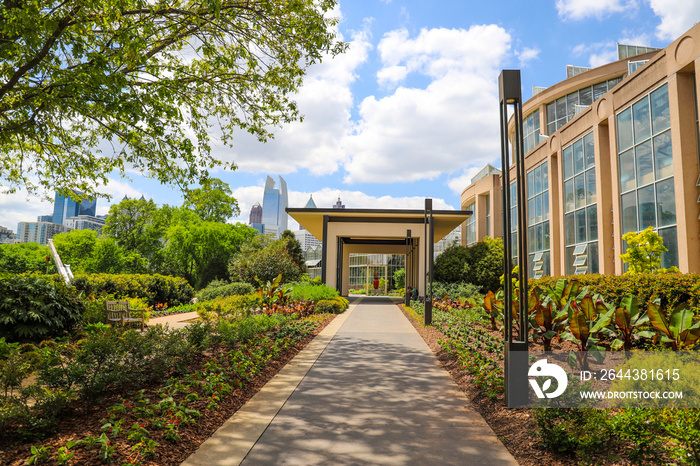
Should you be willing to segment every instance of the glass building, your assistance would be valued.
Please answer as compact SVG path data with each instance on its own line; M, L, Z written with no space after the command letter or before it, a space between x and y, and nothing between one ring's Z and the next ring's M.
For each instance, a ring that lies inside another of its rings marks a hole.
M618 45L619 60L596 68L570 73L567 79L547 88L542 88L522 106L526 178L528 269L532 277L593 273L622 274L626 268L619 256L628 247L621 237L628 232L639 232L650 226L662 237L667 250L662 259L662 267L676 266L683 272L700 273L700 128L698 124L699 95L697 74L700 58L700 25L696 25L664 49ZM490 236L503 236L501 172L485 169L485 175L472 180L462 193L461 207L476 212L465 228L462 243L466 245ZM507 236L516 246L517 226L514 171L512 168L510 184L512 226ZM512 118L507 129L512 143L515 130Z
M288 217L285 210L288 206L288 199L287 186L285 181L280 175L279 180L279 188L276 188L275 182L269 175L266 181L263 200L262 213L262 223L264 227L264 234L272 234L276 237L280 237L282 232L288 228Z
M55 197L54 210L52 218L52 222L61 225L65 225L66 219L83 215L94 217L96 216L96 199L88 199L78 203L69 197L61 195L56 191ZM76 191L73 192L80 194L83 194Z

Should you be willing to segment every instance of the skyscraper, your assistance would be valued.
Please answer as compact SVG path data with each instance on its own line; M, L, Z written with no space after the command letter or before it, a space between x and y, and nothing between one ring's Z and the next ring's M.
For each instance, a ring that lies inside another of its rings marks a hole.
M263 210L261 205L257 202L252 206L249 217L249 224L260 223L262 223L262 216Z
M288 201L287 186L285 181L280 175L279 180L279 188L276 188L274 181L269 175L266 180L262 210L262 222L264 226L264 234L274 233L275 237L280 237L281 233L288 228L288 218L285 210L288 206Z
M334 209L345 209L345 205L344 204L343 205L340 197L339 195L337 202L331 207Z
M55 198L54 210L52 218L53 223L64 225L67 218L82 215L96 216L96 199L87 199L79 203L69 197L61 195L56 191Z

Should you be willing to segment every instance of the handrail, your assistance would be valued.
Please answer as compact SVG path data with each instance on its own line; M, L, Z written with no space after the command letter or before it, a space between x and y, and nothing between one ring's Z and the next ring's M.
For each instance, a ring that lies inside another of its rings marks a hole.
M61 260L59 255L56 249L52 239L48 239L48 244L51 254L59 274L66 284L70 284L70 283L74 277L70 268L70 265L64 265Z

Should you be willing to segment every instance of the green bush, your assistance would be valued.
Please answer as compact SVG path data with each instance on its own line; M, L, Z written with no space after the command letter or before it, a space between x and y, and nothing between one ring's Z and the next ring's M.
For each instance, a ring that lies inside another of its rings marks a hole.
M591 294L599 293L604 301L619 307L621 299L629 294L637 295L641 306L646 310L646 303L653 301L658 298L662 309L670 309L681 303L688 301L697 313L700 309L700 275L673 273L664 274L654 273L626 275L602 275L598 274L578 275L569 278L576 278L582 287L588 287ZM543 277L539 279L532 279L528 280L529 288L537 285L544 289L548 285L554 285L560 277Z
M35 276L27 276L9 275L0 278L0 338L4 337L9 341L29 340L39 341L57 336L64 332L74 329L81 320L85 307L72 288Z
M348 300L342 297L338 296L331 299L326 299L318 301L315 305L314 310L315 313L331 313L338 314L343 312L349 305Z
M466 248L458 245L449 247L436 258L434 264L434 280L447 283L468 282L477 285L481 292L496 291L500 284L500 277L503 273L503 247L502 240L486 237L483 241Z
M406 273L405 269L400 269L394 272L394 283L395 283L394 287L395 289L405 291L405 281Z
M331 299L339 295L335 289L323 284L319 285L303 284L297 282L293 284L290 299L293 301L313 301L315 302L326 299L326 300Z
M539 408L532 411L538 428L538 435L547 449L563 453L576 453L584 459L592 459L613 440L614 435L610 426L608 411L589 408Z
M297 316L287 316L279 314L259 314L233 321L221 321L217 324L216 329L223 343L233 349L237 343L248 340L257 334L265 333L282 326L288 322L297 318Z
M155 306L166 303L170 306L175 306L188 303L194 296L194 290L184 278L159 275L133 274L93 274L76 276L72 283L77 289L87 295L109 294L119 298L131 297L143 299L149 306Z
M481 297L478 286L470 283L462 282L453 283L433 282L433 295L435 299L440 299L446 296L453 300L456 300L460 298L477 298Z
M197 297L201 301L211 300L220 297L224 297L234 295L243 295L255 293L255 289L251 284L243 282L223 283L219 281L211 283L205 288L198 292Z
M454 245L447 248L434 260L434 281L451 283L463 281L464 279L463 269L465 264L469 257L467 248L458 245Z

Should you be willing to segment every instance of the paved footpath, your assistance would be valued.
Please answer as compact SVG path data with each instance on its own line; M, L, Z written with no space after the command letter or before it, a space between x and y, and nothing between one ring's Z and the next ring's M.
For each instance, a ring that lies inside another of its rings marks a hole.
M365 297L354 301L349 310L339 316L292 361L191 456L181 465L186 466L265 465L518 465L480 415L469 408L468 401L397 306L386 298Z

